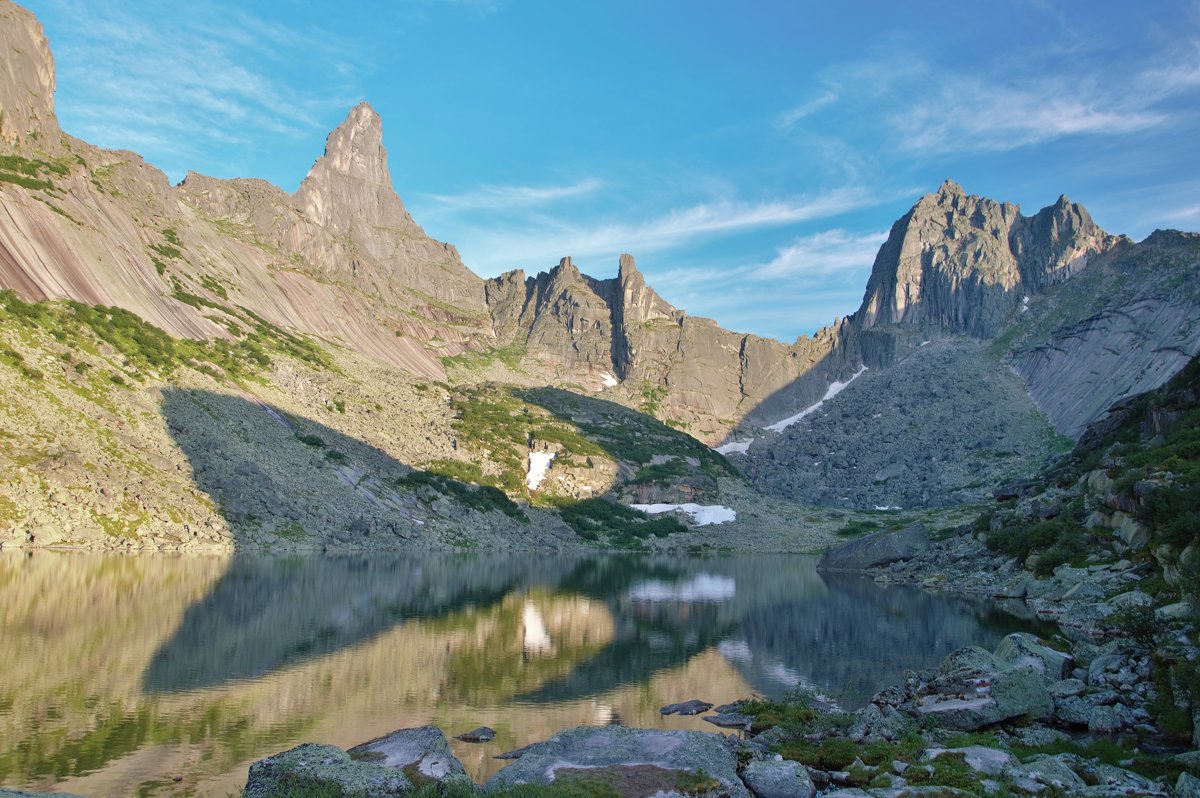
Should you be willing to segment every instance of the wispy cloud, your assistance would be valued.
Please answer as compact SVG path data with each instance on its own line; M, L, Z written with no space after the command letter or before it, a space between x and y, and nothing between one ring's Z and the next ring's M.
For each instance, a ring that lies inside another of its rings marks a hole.
M896 153L934 157L959 153L1007 151L1070 137L1117 137L1138 135L1182 121L1195 105L1183 101L1200 89L1200 40L1181 36L1172 46L1124 53L1120 59L1078 46L1015 52L967 66L950 65L898 45L883 49L866 59L828 66L819 81L826 88L813 99L779 115L775 126L792 131L817 112L836 103L839 127L867 135L876 147L882 142Z
M837 102L839 95L840 86L831 86L814 98L791 108L779 116L775 123L778 128L785 130L791 129L800 121Z
M800 238L778 250L774 259L762 265L746 267L746 271L756 280L777 280L783 278L806 277L822 277L851 271L857 273L871 264L879 247L887 238L887 231L860 233L855 233L842 229L833 229Z
M484 185L465 193L450 195L426 195L434 204L429 211L447 213L460 213L469 211L526 209L595 193L604 186L604 181L594 178L587 178L570 184L557 186L506 186Z
M491 227L458 226L453 236L471 267L487 275L519 266L536 268L551 264L567 254L577 257L614 256L620 252L657 253L745 231L776 227L825 218L883 202L888 198L859 187L847 187L782 200L751 203L726 200L698 204L673 210L645 221L586 222L543 215L530 215L519 224L506 223Z
M1143 99L1128 97L1078 96L1078 86L1069 87L1054 79L1017 86L999 86L979 78L947 79L930 94L890 116L900 137L898 142L902 150L925 152L1009 150L1073 135L1118 135L1136 133L1162 124L1168 120L1168 114L1156 110Z
M837 309L852 309L861 299L864 285L878 249L887 236L886 232L857 233L837 228L798 237L776 251L775 257L765 263L750 263L731 268L680 268L648 273L652 283L668 300L696 314L717 317L723 325L733 329L750 330L784 339L792 338L797 330L814 331L820 326L832 322Z
M292 28L283 23L265 20L219 2L197 2L178 7L175 24L159 24L118 5L59 0L56 5L75 22L70 34L57 49L60 72L60 113L69 132L108 147L146 149L145 154L155 161L202 161L209 145L246 143L260 146L278 136L297 138L317 130L333 108L349 107L347 66L355 49L327 34ZM317 69L325 62L340 67L322 72L340 76L316 84L297 80L293 69L298 63Z

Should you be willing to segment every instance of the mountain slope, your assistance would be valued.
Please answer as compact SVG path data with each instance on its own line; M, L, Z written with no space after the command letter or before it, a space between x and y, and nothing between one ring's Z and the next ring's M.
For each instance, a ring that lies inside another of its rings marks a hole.
M1103 233L1084 209L1065 198L1027 218L1014 206L966 194L948 180L937 193L925 196L894 225L875 262L862 307L846 321L847 341L857 337L859 358L871 371L794 425L774 431L746 422L737 429L734 461L765 491L795 499L839 506L926 506L983 499L997 482L1032 473L1063 445L1037 416L1041 410L1057 433L1074 439L1116 401L1164 383L1200 349L1200 235L1158 232L1139 244Z

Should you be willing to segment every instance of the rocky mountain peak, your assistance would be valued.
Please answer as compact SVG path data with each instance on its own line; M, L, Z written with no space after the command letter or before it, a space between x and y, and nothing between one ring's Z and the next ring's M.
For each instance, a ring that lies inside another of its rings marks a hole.
M965 196L965 192L958 183L951 179L947 178L943 182L939 188L937 195L943 197Z
M1031 218L1022 216L1017 205L966 194L958 184L947 179L935 194L925 195L895 225L876 258L863 303L855 319L860 329L897 324L913 325L928 331L988 337L996 335L1019 313L1026 296L1069 277L1084 267L1091 256L1110 247L1114 239L1095 225L1087 211L1063 197Z
M296 194L297 204L310 220L327 228L336 235L353 234L356 230L363 233L372 228L384 228L417 235L425 235L408 213L393 188L382 138L381 118L365 101L353 108L343 122L328 135L324 155L315 162ZM372 252L377 257L383 257L386 252ZM363 242L371 250L369 236Z
M33 139L43 150L56 145L61 135L54 108L55 68L52 55L42 27L33 14L8 0L0 0L0 52L5 55L0 61L0 140L12 145L28 144Z

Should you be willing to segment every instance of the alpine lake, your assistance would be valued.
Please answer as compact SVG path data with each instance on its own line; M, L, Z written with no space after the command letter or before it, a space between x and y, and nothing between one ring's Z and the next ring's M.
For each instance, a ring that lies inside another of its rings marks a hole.
M498 735L485 745L450 741L469 773L480 782L508 763L493 757L579 724L621 724L641 727L720 731L699 717L660 716L661 705L697 698L717 704L756 695L778 698L795 689L808 689L854 709L909 670L935 666L947 653L966 644L992 648L1009 631L1054 632L1022 613L1023 605L876 583L862 576L818 574L815 557L795 555L684 557L558 554L121 556L43 551L0 553L0 785L17 789L69 791L88 796L238 796L251 762L309 740L348 748L400 728L434 724L452 736L486 724Z

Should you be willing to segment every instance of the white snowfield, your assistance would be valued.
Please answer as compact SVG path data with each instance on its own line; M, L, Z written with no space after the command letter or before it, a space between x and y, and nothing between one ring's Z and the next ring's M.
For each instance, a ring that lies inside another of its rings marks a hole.
M605 373L602 378L602 382L603 386L608 388L615 387L619 384L617 379L611 374Z
M700 526L725 523L735 521L737 516L735 510L721 505L700 505L692 503L678 504L663 504L635 504L629 505L634 509L653 515L674 511L680 511L689 515L695 525Z
M829 387L821 400L796 414L766 427L769 431L780 432L821 408L825 402L833 398L852 382L868 370L866 366L861 366L845 383L834 381Z
M744 441L733 441L714 448L716 452L723 455L727 455L736 453L745 454L755 439L751 438Z
M550 466L551 462L555 458L555 453L549 452L531 452L529 456L529 464L527 476L527 485L530 490L536 490L540 485L544 479Z
M685 582L679 583L670 583L659 580L652 580L635 584L630 590L629 596L632 600L653 602L664 601L697 602L705 601L718 602L734 598L736 591L736 583L733 578L702 573Z

